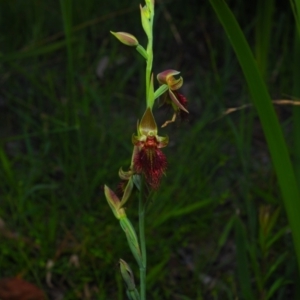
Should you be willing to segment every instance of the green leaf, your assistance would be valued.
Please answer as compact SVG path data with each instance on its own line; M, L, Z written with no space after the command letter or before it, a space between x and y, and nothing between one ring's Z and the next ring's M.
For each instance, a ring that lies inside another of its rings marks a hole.
M265 76L267 69L268 58L270 43L272 28L273 23L272 19L274 8L274 0L265 0L263 1L258 1L257 4L257 14L256 12L257 20L255 30L255 55L258 67L263 77Z
M208 205L212 203L212 201L211 199L207 199L207 200L200 201L184 207L167 212L167 213L156 221L157 222L153 221L151 226L154 227L161 226L161 224L172 218L181 216L186 215L190 213L194 213L199 209L203 208Z
M158 264L152 267L151 268L147 275L147 285L150 290L157 282L161 278L162 278L167 271L167 270L166 266L170 259L170 257L169 253L165 253L164 256L166 257L161 257L161 262Z
M267 240L266 244L266 248L268 249L283 235L289 230L287 229L289 228L285 227L281 229L275 234L273 236Z
M146 50L145 50L143 46L139 45L138 44L136 48L137 52L139 52L146 60L148 59L148 55Z
M155 91L154 96L154 100L158 98L159 97L169 89L168 85L164 84L162 85Z
M4 54L0 55L0 60L1 62L8 61L14 61L16 60L29 58L47 54L50 54L66 46L66 41L60 41L62 42L53 43L49 45L42 47L37 48L26 51L19 51L14 53L8 54ZM73 38L71 42L72 42L76 41Z
M273 299L271 298L276 291L277 290L282 286L287 284L289 283L293 283L290 281L288 281L283 278L278 278L271 287L269 291L268 290L266 298L267 300L269 299Z
M284 252L286 253L281 254L277 259L272 265L269 269L264 279L266 280L264 281L267 281L273 273L283 261L287 258L288 252Z
M258 288L258 290L263 290L264 286L264 283L262 271L261 267L260 262L258 259L258 252L257 245L254 243L252 243L248 245L248 250L250 257L251 263L251 267L254 273L255 281L256 281L256 285Z

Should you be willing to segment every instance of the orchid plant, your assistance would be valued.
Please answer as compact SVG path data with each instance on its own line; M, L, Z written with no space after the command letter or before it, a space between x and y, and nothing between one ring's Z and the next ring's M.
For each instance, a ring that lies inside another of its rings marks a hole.
M136 289L132 270L124 260L120 259L119 264L121 273L127 285L127 295L130 300L146 300L146 269L147 263L144 224L146 210L153 193L158 190L163 176L167 168L167 159L161 149L167 146L169 139L158 135L158 127L152 111L155 101L160 97L162 105L171 105L174 111L172 118L165 121L162 128L175 121L177 116L184 118L188 112L187 107L187 99L177 90L183 85L183 78L179 76L180 72L171 69L162 72L157 75L159 86L155 91L152 71L153 57L153 31L154 9L154 0L146 0L145 6L140 6L141 20L142 26L147 36L148 42L146 50L139 42L136 37L129 33L123 32L111 32L119 41L128 46L133 46L146 61L145 83L146 97L146 108L141 120L137 122L137 134L133 134L132 139L133 148L130 166L126 172L121 168L119 171L119 176L121 180L115 192L107 186L104 187L105 196L116 218L119 220L121 227L125 233L130 248L140 270L140 291ZM139 194L139 239L135 230L127 216L125 209L125 205L135 189Z

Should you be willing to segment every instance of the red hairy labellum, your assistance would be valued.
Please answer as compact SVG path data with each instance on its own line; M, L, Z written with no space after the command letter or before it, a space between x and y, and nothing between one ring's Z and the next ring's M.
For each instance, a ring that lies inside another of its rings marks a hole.
M160 181L167 167L167 161L165 156L162 151L158 148L159 144L154 136L148 136L145 142L140 143L140 151L136 155L134 162L135 169L137 173L141 173L144 175L147 182L153 189L157 189L159 187Z

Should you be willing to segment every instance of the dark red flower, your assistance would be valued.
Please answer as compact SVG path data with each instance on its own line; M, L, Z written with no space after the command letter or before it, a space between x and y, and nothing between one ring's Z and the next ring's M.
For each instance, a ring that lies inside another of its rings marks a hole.
M160 181L166 169L167 165L167 161L165 156L160 149L164 147L168 144L168 137L161 137L157 135L157 126L150 108L148 108L145 113L138 127L138 136L133 135L132 141L138 150L135 154L133 162L134 162L134 170L136 173L143 174L147 183L148 183L151 188L156 189L159 187Z
M146 141L142 143L140 151L136 155L134 161L135 171L144 175L147 182L153 189L157 189L159 186L161 178L165 172L167 167L167 161L165 156L162 151L158 147L159 143L154 136L148 136Z
M178 100L185 109L187 109L188 102L186 98L186 97L183 96L183 95L176 91L173 92ZM183 110L180 109L176 111L177 115L179 115L180 119L183 120L187 120L188 116L188 113Z
M174 110L174 113L171 120L167 120L162 126L163 127L167 126L170 123L175 122L177 115L182 119L186 119L188 114L187 105L187 101L185 97L177 91L183 84L183 78L181 77L177 79L173 76L181 73L175 70L167 70L162 72L157 75L158 80L161 85L165 85L169 89L162 95L162 104L167 104L172 106Z
M184 108L187 108L187 105L188 101L187 100L183 95L176 91L172 92L174 93L178 100L182 105Z

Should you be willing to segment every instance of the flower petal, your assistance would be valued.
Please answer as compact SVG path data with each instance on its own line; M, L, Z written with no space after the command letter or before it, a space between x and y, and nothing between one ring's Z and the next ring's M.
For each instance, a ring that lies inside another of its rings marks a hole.
M136 136L134 133L132 136L132 141L133 145L138 146L136 147L141 147L144 142L146 141L146 137L145 135L141 136Z
M116 194L107 186L105 184L104 188L104 192L108 203L114 214L117 219L120 219L126 216L125 210L122 208L120 208L120 201Z
M161 126L162 128L165 127L169 124L175 122L177 114L175 111L174 113L171 120L164 121L166 122Z
M160 148L166 147L169 141L169 137L168 136L164 137L156 136L156 139L158 143L157 147Z
M162 72L157 75L157 80L158 80L160 84L168 84L168 82L167 82L171 75L172 76L180 74L180 72L172 69L167 69L169 70L166 70Z
M132 178L130 178L124 190L124 192L122 197L121 202L119 206L120 208L124 207L125 204L128 200L132 192L133 188L133 182Z
M125 180L126 180L126 181L130 179L130 178L133 174L134 173L130 170L128 171L124 171L121 167L119 170L119 175L120 179Z
M171 90L178 90L183 84L183 78L181 77L177 79L173 78L175 77L171 77L169 78L168 79L168 83L167 83L168 85Z
M187 113L189 113L187 109L183 106L177 98L175 94L170 90L169 91L169 95L175 106L180 109L186 112Z
M147 182L151 188L156 189L159 187L160 182L161 178L165 171L167 166L167 161L165 156L161 150L157 148L159 143L155 137L148 137L147 140L143 146L140 151L136 156L135 161L135 171L144 175Z

